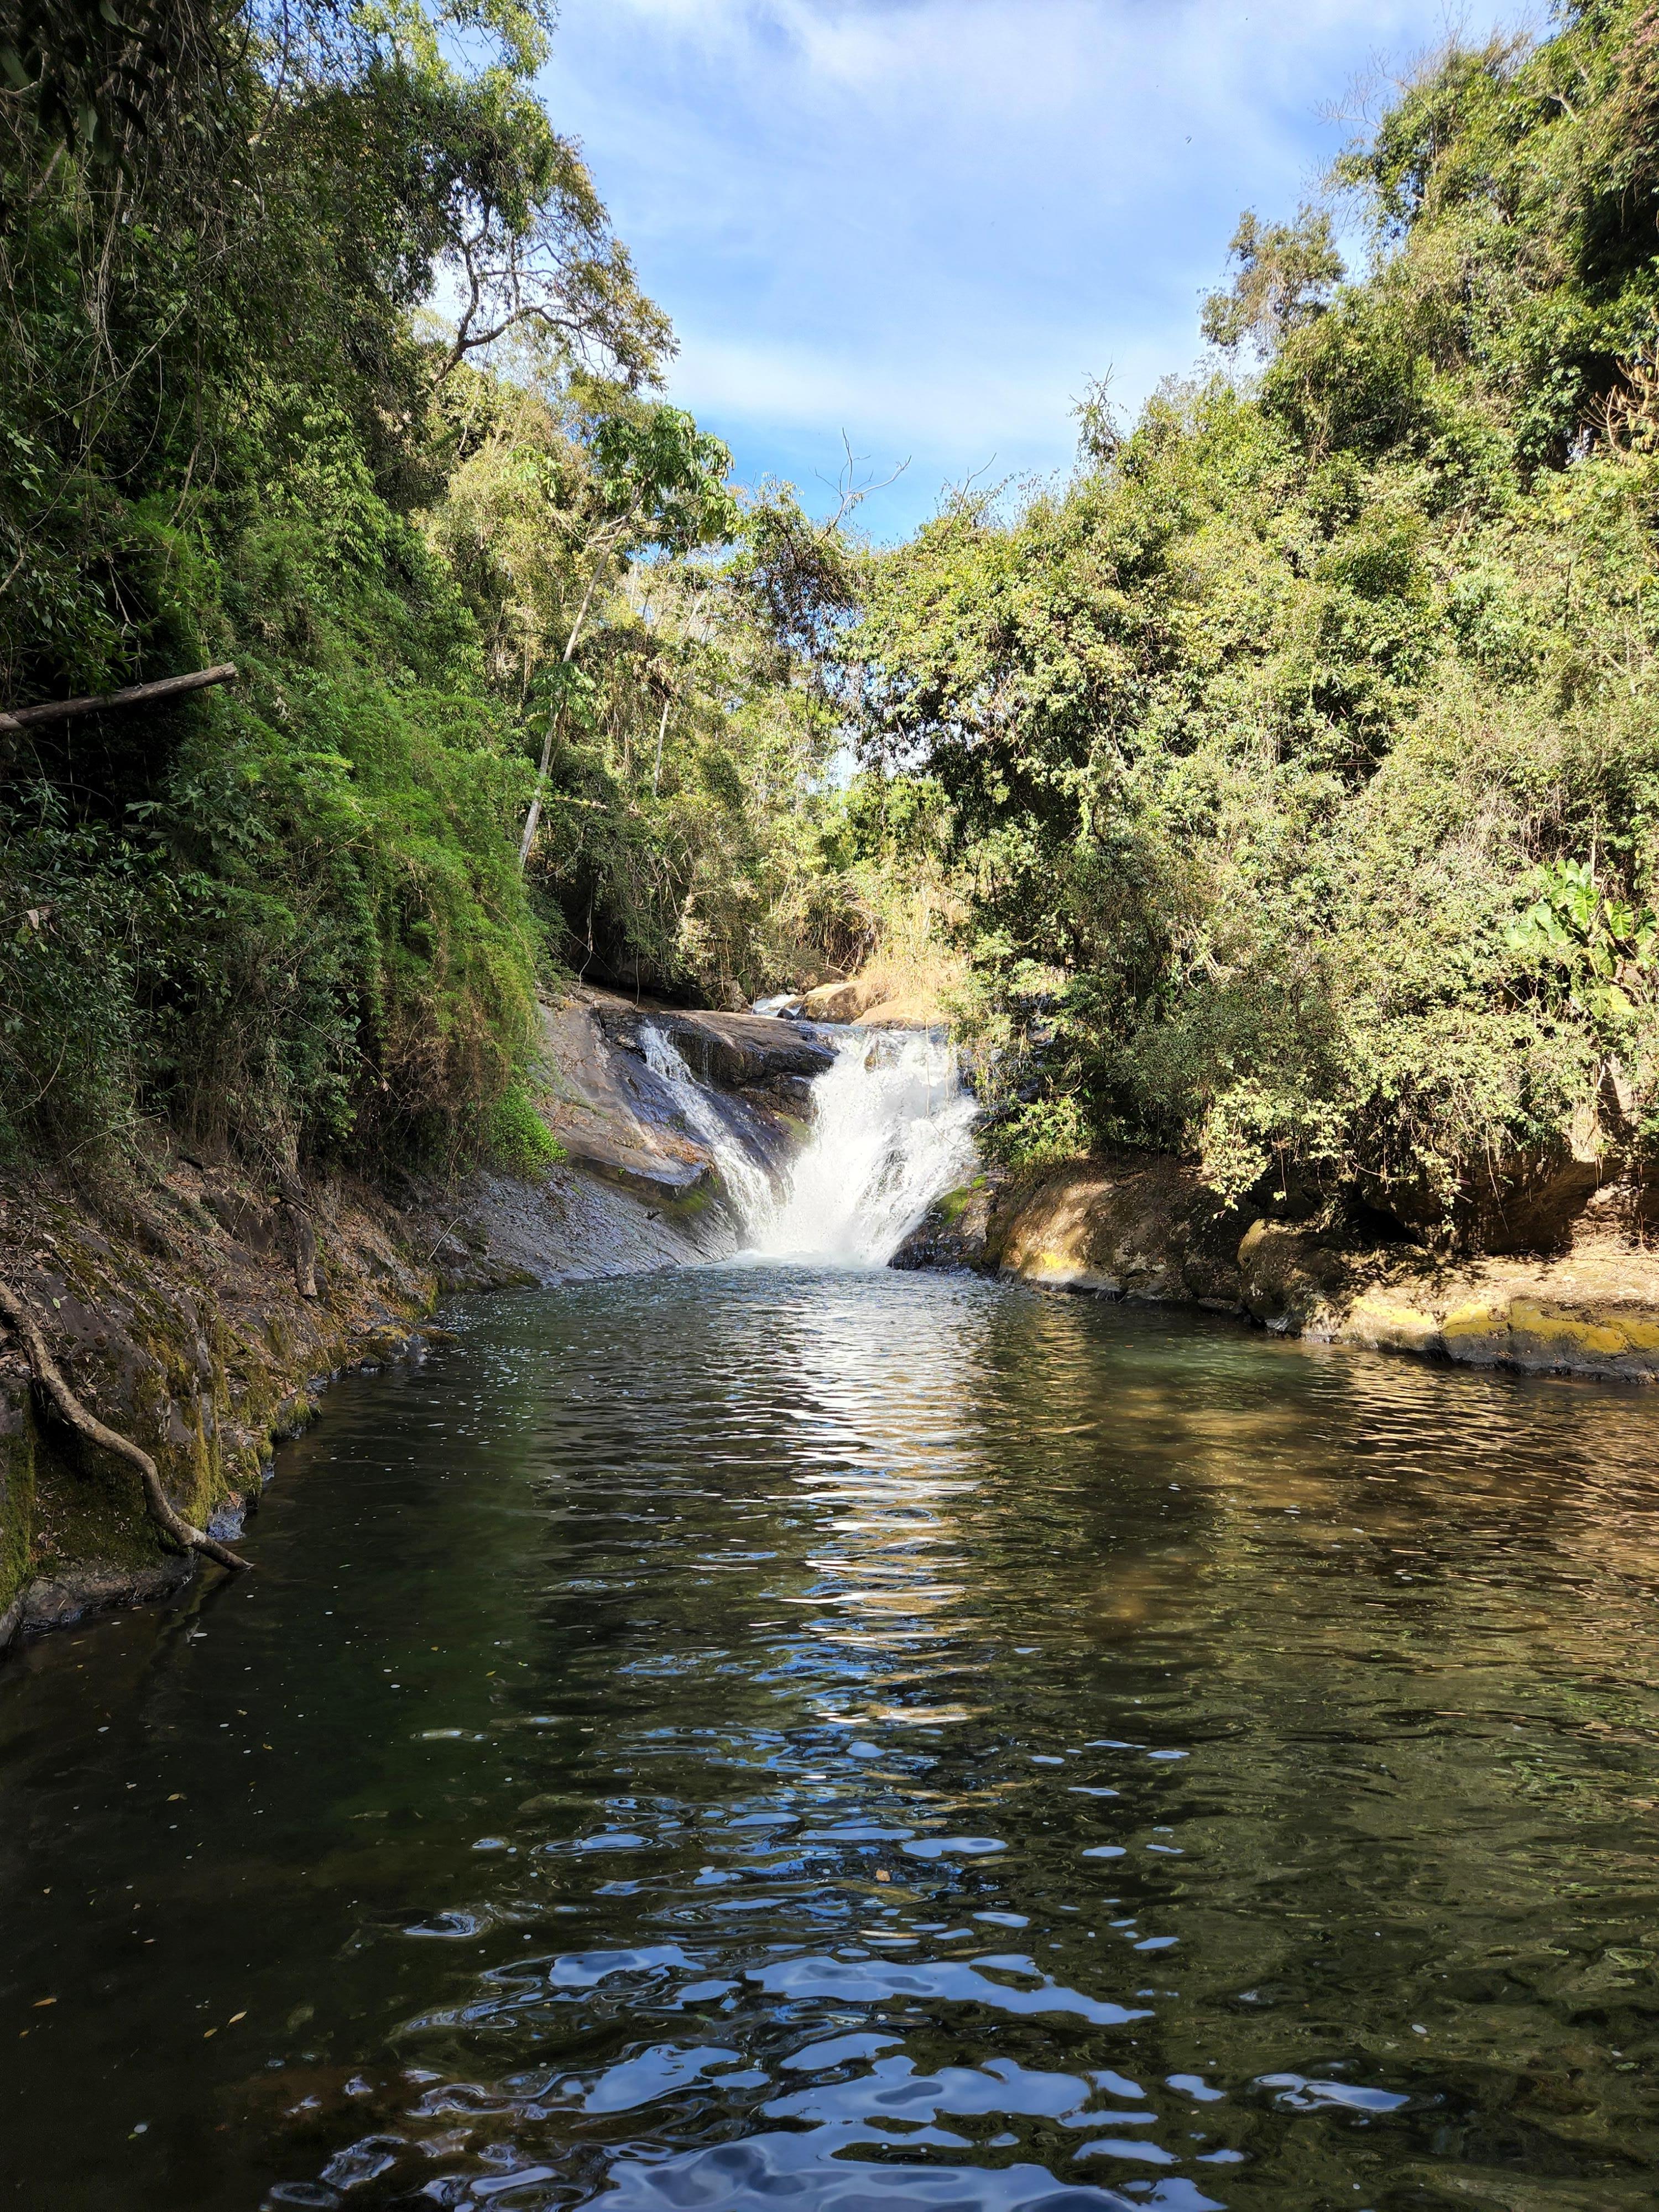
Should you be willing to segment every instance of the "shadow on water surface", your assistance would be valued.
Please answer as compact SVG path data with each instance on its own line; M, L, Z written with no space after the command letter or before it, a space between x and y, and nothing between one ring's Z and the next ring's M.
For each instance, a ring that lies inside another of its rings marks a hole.
M1654 1407L1647 1396L1269 1344L1204 1318L1049 1299L969 1279L738 1267L494 1302L422 1369L356 1383L291 1450L253 1537L259 1577L32 1648L0 1678L0 1893L6 1901L0 2203L204 2212L268 2205L1036 2212L1646 2206L1656 2161Z

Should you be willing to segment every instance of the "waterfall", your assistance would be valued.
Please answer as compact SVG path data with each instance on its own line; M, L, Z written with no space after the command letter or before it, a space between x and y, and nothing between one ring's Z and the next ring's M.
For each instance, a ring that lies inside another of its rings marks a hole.
M968 1179L976 1158L971 1133L977 1108L962 1082L955 1048L928 1031L856 1030L836 1036L836 1061L813 1085L814 1120L806 1146L795 1162L785 1194L765 1218L753 1222L753 1249L760 1255L846 1265L884 1265L936 1199Z
M708 1147L738 1222L744 1252L754 1256L854 1266L884 1266L936 1198L963 1182L974 1170L975 1103L962 1082L955 1048L935 1033L888 1030L817 1032L835 1048L835 1062L813 1082L811 1129L781 1188L740 1139L710 1091L696 1080L671 1037L648 1023L639 1032L647 1064L670 1091L684 1122Z
M697 1082L671 1037L648 1023L641 1026L640 1036L647 1064L672 1092L683 1119L707 1146L745 1234L772 1214L777 1202L770 1177L734 1134L709 1091Z

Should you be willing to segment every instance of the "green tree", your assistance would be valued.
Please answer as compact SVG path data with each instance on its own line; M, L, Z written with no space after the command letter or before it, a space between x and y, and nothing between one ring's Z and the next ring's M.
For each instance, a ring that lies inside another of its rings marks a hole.
M584 168L531 94L551 9L508 0L380 7L199 0L98 12L58 0L24 0L0 39L0 697L19 705L235 658L241 684L191 705L0 732L0 1141L60 1147L118 1139L139 1115L165 1115L279 1163L310 1149L445 1155L475 1141L521 1065L531 1031L538 937L512 859L527 781L513 700L497 682L458 573L420 526L457 457L452 395L462 365L532 341L544 381L603 370L622 396L657 373L667 327L637 289ZM430 314L447 286L463 312L448 327Z
M1250 339L1262 356L1274 354L1291 332L1310 323L1328 309L1335 289L1347 272L1334 244L1330 215L1324 210L1304 209L1294 224L1262 225L1253 211L1243 212L1229 251L1239 267L1230 289L1210 295L1204 306L1200 327L1206 340L1231 351Z
M595 593L606 576L647 548L679 556L729 537L736 528L738 510L725 483L732 465L729 449L682 410L660 404L600 416L587 443L588 470L580 508L575 564L583 579L580 599L558 657L536 784L519 842L520 866L524 867L534 846L555 740L573 682L571 667Z
M1639 4L1564 9L1553 39L1447 52L1411 84L1341 172L1373 216L1371 273L1346 282L1325 216L1240 226L1233 284L1208 303L1206 335L1261 355L1260 376L1166 386L1127 434L1091 396L1074 479L1012 506L963 500L872 568L858 627L835 641L872 774L925 773L943 792L970 902L963 933L1003 1109L999 1139L1016 1158L1104 1140L1176 1146L1235 1194L1287 1177L1384 1211L1408 1234L1499 1236L1506 1207L1587 1140L1644 1157L1659 1112L1653 935L1659 763L1656 613L1659 161L1659 49Z

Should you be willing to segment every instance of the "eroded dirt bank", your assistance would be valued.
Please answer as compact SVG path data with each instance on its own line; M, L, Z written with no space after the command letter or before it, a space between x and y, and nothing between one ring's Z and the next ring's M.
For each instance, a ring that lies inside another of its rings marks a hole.
M753 1017L653 1011L591 990L544 1008L545 1115L568 1157L532 1180L477 1173L458 1185L410 1185L392 1194L344 1177L280 1180L176 1149L123 1178L19 1177L0 1183L0 1276L29 1305L73 1391L95 1416L151 1453L168 1497L188 1520L219 1536L234 1534L257 1503L275 1443L309 1419L319 1394L341 1371L419 1354L441 1294L666 1268L732 1249L737 1239L712 1151L680 1114L672 1085L648 1064L641 1028L648 1018L705 1084L735 1142L775 1164L805 1128L807 1085L830 1057L804 1028ZM163 1595L188 1578L196 1562L167 1548L149 1517L134 1472L75 1437L40 1401L15 1334L0 1333L0 1647L23 1632L74 1621L93 1607Z
M1311 1340L1439 1356L1466 1364L1649 1382L1659 1380L1659 1254L1645 1249L1646 1195L1618 1179L1585 1182L1547 1222L1555 1250L1445 1258L1408 1241L1380 1242L1375 1221L1340 1222L1290 1200L1229 1206L1204 1188L1194 1169L1169 1156L1124 1151L1018 1181L988 1175L941 1201L899 1253L896 1267L963 1266L1003 1274L1039 1288L1153 1302L1194 1304Z

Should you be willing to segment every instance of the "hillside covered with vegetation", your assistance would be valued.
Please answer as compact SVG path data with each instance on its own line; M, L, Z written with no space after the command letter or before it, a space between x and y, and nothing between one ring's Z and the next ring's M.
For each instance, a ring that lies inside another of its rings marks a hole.
M961 973L957 1018L989 1052L995 1145L1018 1164L1121 1141L1183 1151L1227 1194L1291 1177L1428 1232L1465 1227L1576 1145L1648 1158L1659 1134L1659 736L1655 687L1659 491L1659 13L1642 0L1567 6L1547 39L1448 51L1405 86L1334 179L1331 204L1240 222L1229 283L1206 308L1206 369L1164 388L1131 427L1093 386L1070 481L957 497L896 550L807 520L786 487L738 491L724 447L660 398L672 334L638 285L580 159L532 93L552 19L539 0L132 2L115 21L61 0L21 0L1 18L0 697L15 708L234 659L240 680L177 705L0 729L0 1145L12 1159L117 1152L163 1127L271 1164L533 1159L542 1141L526 1090L538 979L574 973L727 1003L844 967L924 916ZM1346 202L1368 243L1345 270L1332 213Z
M108 1159L165 1128L283 1172L307 1157L443 1165L480 1152L528 1164L545 1143L523 1086L538 977L580 972L729 998L822 964L805 937L817 890L811 793L832 738L825 705L765 616L763 560L731 558L793 511L776 500L740 514L724 447L658 397L672 335L637 283L575 147L556 134L531 88L553 19L543 0L447 0L363 8L344 0L136 0L117 10L31 0L0 13L0 699L16 709L234 660L240 680L176 704L0 726L0 1154Z
M1636 0L1591 0L1563 10L1552 39L1449 52L1407 86L1334 180L1366 219L1367 271L1346 276L1327 208L1239 226L1231 286L1207 303L1213 373L1168 385L1127 429L1097 388L1081 409L1083 458L1073 482L1008 502L965 496L875 568L861 623L843 647L843 680L869 756L914 778L971 886L974 1019L1003 1045L1004 1144L1017 1159L1054 1157L1112 1139L1193 1152L1218 1189L1242 1193L1268 1175L1355 1193L1415 1228L1469 1224L1577 1141L1651 1154L1659 1122L1655 899L1659 899L1659 11Z

